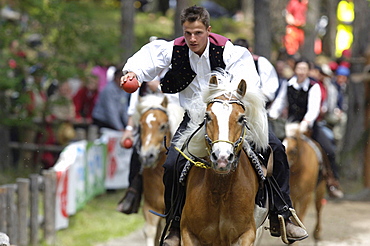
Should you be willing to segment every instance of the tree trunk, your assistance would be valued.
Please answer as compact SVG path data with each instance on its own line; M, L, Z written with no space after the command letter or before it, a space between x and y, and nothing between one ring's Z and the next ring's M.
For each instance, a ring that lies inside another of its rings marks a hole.
M271 57L271 30L270 11L269 7L271 2L268 0L254 0L254 18L255 22L254 27L254 53L265 57L269 60Z
M169 8L169 0L157 0L158 4L158 9L162 15L166 15L166 13Z
M306 25L304 29L305 31L305 39L304 44L301 50L301 52L302 56L310 60L310 61L314 61L316 54L314 53L314 49L315 39L317 35L317 33L315 27L319 19L320 9L320 0L310 0L308 6L308 8L306 20Z
M358 0L354 0L355 8L355 16L353 33L354 35L354 41L352 45L352 57L356 58L359 57L364 57L365 52L369 45L370 41L370 25L369 27L370 19L370 6L369 8L370 3L368 1ZM350 70L353 72L362 72L363 66L354 68L354 67Z
M178 37L183 35L183 32L182 27L180 21L180 19L181 11L186 8L190 6L190 1L188 0L177 0L175 16L174 19L175 17L174 23L175 23L174 27L174 31L175 37Z
M135 16L134 0L121 0L121 39L122 57L122 62L125 63L128 58L134 53L134 42L135 38L134 29L134 14Z
M276 51L281 52L283 47L282 40L285 34L285 29L286 25L284 13L285 10L288 2L288 0L281 0L277 1L270 1L270 11L272 38L272 42L273 50L278 50ZM275 57L274 60L275 60L279 57Z
M335 43L336 31L337 21L336 12L337 4L337 0L325 0L323 4L324 4L326 10L325 13L328 17L329 21L327 28L326 34L323 38L323 54L328 56L329 57L334 57L335 55Z
M241 10L244 16L244 21L247 23L252 23L254 18L253 9L254 1L252 0L241 0Z
M368 117L369 107L369 90L368 79L366 80L361 75L365 75L363 71L366 61L364 57L366 49L370 41L369 34L370 29L368 25L370 18L370 9L367 1L355 0L355 18L353 26L354 41L352 45L351 72L351 77L352 83L349 84L349 96L348 94L349 101L348 118L345 136L344 135L345 144L343 144L342 155L343 157L341 163L343 167L345 177L350 179L357 180L364 177L364 184L365 188L370 188L370 161L366 153L366 149L369 149L368 137L367 136L369 129L369 121Z

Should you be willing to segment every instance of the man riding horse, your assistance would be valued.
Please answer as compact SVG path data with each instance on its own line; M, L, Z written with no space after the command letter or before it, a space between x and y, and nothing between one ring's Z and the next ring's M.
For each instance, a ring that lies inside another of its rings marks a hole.
M181 20L184 36L171 41L157 40L144 46L128 60L123 69L124 75L121 79L121 86L129 80L136 78L140 81L149 81L166 68L171 68L161 81L162 91L166 93L175 93L179 92L180 104L187 111L191 111L190 102L193 95L200 91L208 89L209 76L212 71L219 67L227 71L231 74L247 74L249 79L248 83L258 84L260 79L257 73L252 56L248 50L239 46L235 46L226 38L211 32L210 19L209 14L204 7L193 6L182 10ZM269 143L274 152L274 165L273 176L280 187L280 191L276 191L273 195L275 202L274 210L270 215L270 231L272 236L280 236L279 225L277 221L278 214L284 218L287 237L290 242L304 239L309 236L303 228L292 223L290 219L292 205L289 195L289 168L284 147L279 139L270 131L269 136ZM173 192L185 193L185 188L174 177L174 172L181 172L187 160L183 156L178 157L178 153L171 143L166 161L164 165L165 170L163 179L165 186L165 196L166 214L171 212ZM180 245L180 223L182 203L171 217L167 216L167 222L171 224L170 232L163 245ZM178 137L187 127L189 120L188 112L184 114L184 118L177 131L174 138Z

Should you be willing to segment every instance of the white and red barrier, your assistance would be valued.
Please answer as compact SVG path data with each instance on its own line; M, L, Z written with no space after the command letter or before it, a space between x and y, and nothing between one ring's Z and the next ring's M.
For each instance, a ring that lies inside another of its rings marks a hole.
M106 189L122 189L128 187L129 164L131 159L132 149L125 149L120 147L119 142L122 132L103 129L101 138L91 142L83 140L69 144L62 152L57 162L53 168L57 174L56 209L56 230L67 228L69 216L74 214L86 204L86 203L97 195L104 193Z

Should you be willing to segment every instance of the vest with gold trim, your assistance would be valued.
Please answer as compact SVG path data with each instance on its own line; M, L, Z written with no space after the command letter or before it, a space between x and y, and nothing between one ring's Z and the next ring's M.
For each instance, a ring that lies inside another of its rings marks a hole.
M193 81L197 74L191 69L189 57L189 48L186 44L184 37L180 37L174 40L174 45L172 55L171 63L172 67L165 75L161 80L161 86L162 92L167 93L175 93L179 92L183 90ZM210 42L209 49L209 55L211 70L214 70L218 67L224 69L226 66L223 60L223 54L224 48L226 43L229 39L218 34L210 33L209 38Z

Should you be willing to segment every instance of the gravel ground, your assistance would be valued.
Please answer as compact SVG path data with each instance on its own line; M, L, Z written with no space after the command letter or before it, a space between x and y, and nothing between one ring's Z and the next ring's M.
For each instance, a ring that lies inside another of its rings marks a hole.
M326 204L323 209L322 222L322 240L316 243L312 236L299 243L293 245L306 246L370 246L370 201L368 200L354 201L357 199L347 199L339 201L325 200ZM142 230L138 230L126 237L115 239L105 243L96 244L96 246L145 246L144 234L143 234ZM270 236L268 231L264 231L264 232L258 246L275 246L284 245L281 240ZM312 234L315 223L315 213L313 205L311 205L304 222L309 234Z

